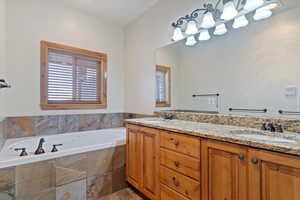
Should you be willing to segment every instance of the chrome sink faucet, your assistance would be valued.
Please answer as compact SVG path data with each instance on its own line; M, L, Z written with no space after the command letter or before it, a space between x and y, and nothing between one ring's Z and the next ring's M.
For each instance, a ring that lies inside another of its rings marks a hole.
M45 139L43 138L41 138L39 142L38 148L36 150L34 154L37 155L46 153L45 152L43 148L43 144L45 143Z
M265 123L263 123L261 129L261 130L266 131L277 132L281 133L283 132L283 128L281 124Z

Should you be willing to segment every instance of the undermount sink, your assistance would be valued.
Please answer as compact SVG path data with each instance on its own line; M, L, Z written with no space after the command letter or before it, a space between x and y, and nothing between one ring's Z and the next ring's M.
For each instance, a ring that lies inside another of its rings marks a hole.
M147 120L147 122L154 123L158 123L169 122L170 120L154 119L149 119L151 120Z
M297 143L298 141L291 139L279 136L274 135L269 135L262 133L264 132L247 131L232 131L231 133L235 134L236 136L245 138L247 139L260 140L273 142L288 143ZM274 134L276 134L275 132Z
M291 143L295 143L297 142L293 140L280 137L264 135L252 134L238 134L238 136L248 138L250 139L261 140L275 142Z

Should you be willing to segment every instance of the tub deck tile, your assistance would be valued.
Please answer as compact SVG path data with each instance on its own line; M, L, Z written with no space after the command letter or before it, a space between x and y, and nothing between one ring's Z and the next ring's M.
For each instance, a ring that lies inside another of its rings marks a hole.
M87 199L90 200L97 200L101 197L108 195L112 193L112 174L110 173L100 176L96 176L90 177L87 179Z
M114 146L113 148L109 148L91 152L88 153L88 177L105 174L111 172L112 172L112 168L113 156L115 150Z
M56 192L56 200L86 200L86 180L82 180L80 181L79 181L64 185L60 187L57 187Z
M130 188L126 188L126 189L121 190L110 195L105 196L97 199L98 200L146 200L146 198L141 196L135 192L131 189Z
M71 182L78 181L84 179L86 179L86 172L76 170L67 168L56 167L56 186L59 186L71 183Z

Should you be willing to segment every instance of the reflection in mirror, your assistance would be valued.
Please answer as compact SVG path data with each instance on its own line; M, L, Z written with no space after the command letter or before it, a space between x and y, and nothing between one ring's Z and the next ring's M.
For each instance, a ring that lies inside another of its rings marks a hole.
M262 24L253 26L249 26L242 31L232 31L232 34L220 36L214 40L208 41L202 41L194 47L187 47L184 40L161 48L156 51L156 64L170 67L170 72L172 78L170 82L171 92L170 98L172 103L169 107L157 108L157 110L185 110L197 112L211 112L223 114L288 118L297 118L300 116L279 114L279 110L300 112L300 97L298 89L300 86L300 81L299 76L300 72L299 63L299 46L295 45L293 41L299 41L298 34L299 29L293 21L294 13L284 12L274 20L266 21L267 25ZM285 26L286 20L282 19L289 19L289 33L278 31L280 27ZM251 112L252 108L257 111ZM285 37L289 38L288 42ZM267 108L267 112L263 111ZM263 112L255 112L260 110Z
M218 113L219 96L216 94L218 90L212 91L206 90L199 86L193 85L192 81L187 79L194 78L188 74L190 74L189 69L185 67L184 63L182 63L182 51L184 47L183 42L179 42L174 44L158 49L156 53L156 62L157 66L164 66L169 68L170 77L172 77L169 81L170 94L171 94L169 98L172 103L164 106L159 106L158 98L159 94L164 92L167 84L160 84L166 80L160 81L160 74L158 70L156 73L156 97L157 107L164 107L164 110L190 111L193 112ZM186 76L189 75L190 77Z

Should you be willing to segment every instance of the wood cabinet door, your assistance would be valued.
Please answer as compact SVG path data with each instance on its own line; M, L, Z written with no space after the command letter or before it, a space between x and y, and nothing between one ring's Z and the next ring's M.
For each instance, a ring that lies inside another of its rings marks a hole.
M249 199L252 200L300 200L300 159L297 157L276 153L253 149L249 151Z
M247 149L240 146L211 141L203 141L201 146L202 150L201 162L202 160L202 175L201 173L202 181L201 183L202 187L202 200L247 200Z
M159 149L158 134L156 130L154 129L149 129L145 128L141 130L142 136L141 134L142 138L141 142L142 148L142 190L145 195L151 199L158 199L159 195L159 158L158 159L159 153Z
M141 159L141 134L140 134L138 129L130 126L128 126L127 129L127 142L126 149L127 147L126 162L126 171L127 181L135 187L139 189L141 185L141 174L142 176L141 164L142 160Z

